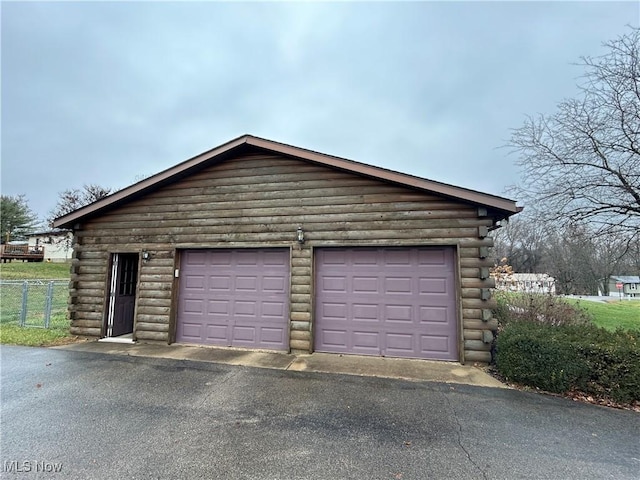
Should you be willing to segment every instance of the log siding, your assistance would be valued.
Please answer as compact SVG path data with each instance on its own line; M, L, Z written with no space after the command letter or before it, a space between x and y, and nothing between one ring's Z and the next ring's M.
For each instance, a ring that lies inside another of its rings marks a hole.
M196 248L287 247L291 248L290 347L293 352L311 352L313 344L313 248L331 246L451 246L456 248L458 304L461 361L489 362L491 345L483 341L483 332L494 330L498 326L488 313L495 305L484 293L494 286L492 278L482 278L482 269L491 266L491 260L482 257L485 249L493 244L486 232L495 222L475 205L383 181L276 154L245 154L208 167L86 220L75 228L75 240L70 287L70 315L73 335L101 336L105 318L111 253L149 251L149 261L140 260L134 333L136 340L170 342L174 339L177 280L173 276L182 250ZM306 242L300 246L296 240L297 226L304 228Z

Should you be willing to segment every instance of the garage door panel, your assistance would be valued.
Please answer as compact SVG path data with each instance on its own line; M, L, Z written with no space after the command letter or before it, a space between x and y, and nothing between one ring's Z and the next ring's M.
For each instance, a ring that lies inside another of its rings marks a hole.
M346 265L346 252L339 250L333 250L331 251L324 251L324 264L327 266Z
M321 288L326 291L330 291L346 293L347 291L347 278L340 276L327 276L322 278L322 283Z
M315 260L316 286L315 351L457 360L457 341L458 335L456 310L454 250L449 247L425 247L421 248L361 248L317 249Z
M245 343L255 343L256 335L256 328L248 326L234 326L233 329L233 339L236 341L234 342L237 346L240 342Z
M352 287L351 291L355 293L372 293L377 294L379 291L379 280L377 277L367 276L360 276L352 278Z
M438 353L445 357L451 347L450 342L451 344L450 338L446 336L424 335L421 338L421 346L423 351Z
M346 320L348 313L348 306L344 303L322 303L320 306L320 311L323 318L328 319L341 319Z
M409 305L385 305L385 318L388 323L393 324L399 322L412 323L414 319L413 312L413 307Z
M352 265L356 267L377 267L379 260L376 253L377 249L373 248L360 248L360 255L355 257L348 251L343 257L343 262L347 265Z
M284 336L286 332L283 328L271 328L265 327L260 330L262 337L262 341L266 343L273 344L281 344L285 340Z
M411 252L408 250L388 250L384 252L384 265L389 267L390 266L412 266Z
M446 307L434 307L420 306L420 323L446 323L450 321L448 314L449 313Z
M256 313L256 307L255 302L249 301L237 301L234 303L234 307L233 311L235 315L243 315L248 316L255 319Z
M193 290L204 290L205 286L205 277L202 275L190 275L185 278L185 282L188 289Z
M415 336L411 334L390 333L386 335L386 351L387 355L402 356L404 357L413 355L416 349L415 346Z
M178 312L176 339L181 342L282 350L288 350L288 327L290 258L289 249L222 249L218 250L196 250L183 252L181 264L182 276L179 289ZM191 282L192 277L200 280Z
M373 321L373 322L377 323L379 318L379 310L378 305L364 304L352 304L352 313L351 317L354 322L369 322Z
M185 313L199 315L205 314L204 303L202 300L186 299L184 309Z
M420 293L424 294L429 293L439 293L448 294L447 287L447 278L419 278Z
M212 265L213 266L231 266L232 262L233 252L231 251L224 251L220 250L216 251L215 255L210 255L210 251L204 250L200 252L196 251L196 252L191 251L187 253L189 256L196 255L205 255L209 254L201 265L206 266Z
M212 300L208 302L208 308L207 313L213 315L228 315L230 312L230 305L229 301L221 300Z
M185 258L185 263L190 266L204 266L207 258L206 252L202 251L192 251L189 256Z
M283 318L286 314L286 307L285 303L281 302L263 302L261 305L261 312L262 316L266 317L270 317Z
M216 342L224 342L228 336L229 329L226 324L208 324L204 327L202 327L205 331L206 335L204 337L205 339ZM199 341L203 337L199 337L197 343L201 343Z
M236 291L241 292L256 293L258 290L258 279L254 276L237 276L236 278L235 287Z
M183 332L185 337L197 339L201 338L201 331L202 325L198 323L199 324L185 322L183 326Z
M420 250L418 253L418 261L419 265L437 265L446 266L448 262L447 261L447 252L444 248L439 250Z
M353 332L353 347L361 349L373 349L377 350L378 347L380 334L378 332L368 331L359 331L357 330Z
M411 295L413 288L413 279L409 277L386 277L384 283L385 287L384 294L392 294Z
M263 261L264 265L271 266L281 266L288 262L288 258L285 259L280 252L273 252L265 251L263 257Z
M288 279L282 276L275 277L269 277L265 276L262 280L262 292L271 292L277 294L281 294L285 293L287 289Z
M209 280L208 289L211 290L230 292L232 288L232 279L228 276L213 275L209 276ZM187 284L187 287L192 294L191 288L190 288ZM204 290L204 284L203 287Z
M249 251L247 250L236 256L236 266L247 266L252 267L258 264L258 251ZM230 252L233 253L235 252Z
M334 329L327 327L322 330L319 334L321 338L321 343L326 346L334 349L334 351L340 351L347 352L347 346L346 341L348 337L346 329Z

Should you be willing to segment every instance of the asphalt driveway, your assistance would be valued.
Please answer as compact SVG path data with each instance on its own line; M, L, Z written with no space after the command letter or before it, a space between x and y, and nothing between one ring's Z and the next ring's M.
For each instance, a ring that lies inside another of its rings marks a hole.
M131 478L203 479L220 478L265 479L314 479L537 478L638 478L640 467L640 414L512 390L332 374L261 369L181 360L135 357L51 349L1 346L1 478Z

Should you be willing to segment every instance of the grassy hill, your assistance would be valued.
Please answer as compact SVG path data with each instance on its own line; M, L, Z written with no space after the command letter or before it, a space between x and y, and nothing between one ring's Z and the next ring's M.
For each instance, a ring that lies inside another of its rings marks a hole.
M70 263L36 262L19 262L15 261L7 263L0 263L0 280L7 280L43 279L69 279L70 275Z
M614 330L619 327L631 330L640 330L640 300L630 300L613 300L605 303L590 301L579 301L579 306L588 311L593 317L593 323L608 330Z

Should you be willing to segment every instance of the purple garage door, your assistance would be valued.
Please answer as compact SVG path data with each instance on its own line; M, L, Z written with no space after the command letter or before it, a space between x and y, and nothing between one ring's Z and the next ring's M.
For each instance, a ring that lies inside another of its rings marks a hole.
M449 247L439 248L329 248L316 250L316 280L315 351L325 352L458 361L454 255L454 249Z
M279 350L288 350L288 343L289 253L288 249L222 249L218 250L190 250L182 253L181 263L176 340L179 342Z

